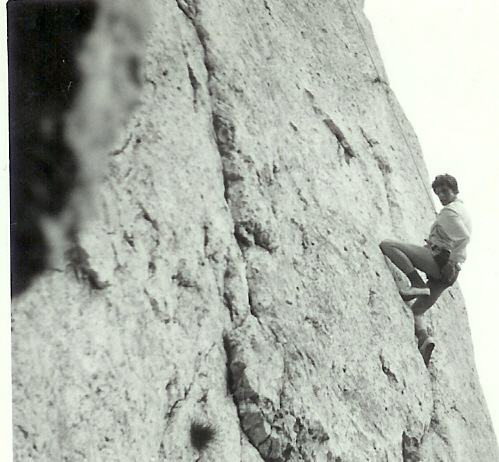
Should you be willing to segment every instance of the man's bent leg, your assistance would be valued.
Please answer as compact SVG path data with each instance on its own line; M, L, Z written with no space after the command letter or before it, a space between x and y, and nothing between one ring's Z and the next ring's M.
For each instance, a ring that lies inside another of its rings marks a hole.
M423 319L423 315L416 315L414 316L415 328L415 333L418 340L418 348L420 348L423 343L429 336L429 335L426 328L426 324Z
M385 240L380 245L381 251L406 275L410 282L410 288L406 289L400 289L400 294L405 301L407 301L416 296L430 295L430 291L416 269L420 269L428 275L435 277L440 277L440 270L431 253L427 248L395 241Z
M441 276L439 268L432 255L430 250L424 247L390 240L385 240L380 244L380 248L384 255L388 257L401 271L408 275L418 269L435 278L439 278Z
M423 319L423 315L436 301L448 286L440 281L430 279L428 285L430 289L430 295L419 297L411 307L414 314L415 329L415 333L418 340L418 348L422 355L426 365L428 364L435 344L427 332L426 325Z
M428 334L425 323L422 315L414 315L415 327L415 333L417 338L417 342L418 349L423 358L425 365L428 366L431 356L435 346L435 343L431 336Z
M415 270L415 266L405 252L400 249L405 244L394 241L386 240L380 243L380 248L383 254L390 259L394 265L407 275Z
M430 295L418 297L414 303L411 308L415 317L422 316L437 300L448 286L446 284L439 281L435 281L434 279L429 279L428 284L430 291Z

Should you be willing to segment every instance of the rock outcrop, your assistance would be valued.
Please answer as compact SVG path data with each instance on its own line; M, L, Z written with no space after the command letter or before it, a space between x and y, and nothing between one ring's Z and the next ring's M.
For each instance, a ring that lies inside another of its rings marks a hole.
M391 91L361 0L295 2L220 0L152 0L149 41L144 57L142 101L121 140L108 150L104 180L98 188L96 214L77 235L65 263L45 272L14 300L12 309L14 442L16 461L160 461L329 462L390 461L459 462L499 460L497 444L476 371L464 300L457 286L450 289L427 315L438 344L428 370L416 348L411 310L400 298L392 272L377 246L382 239L393 237L421 243L435 214L428 193L429 180L417 139ZM122 91L109 92L92 111L83 104L72 107L73 120L85 120L77 137L67 128L68 140L79 139L73 150L92 151L92 135L107 119L122 115ZM112 44L106 41L94 50L105 54ZM131 22L143 7L129 10Z

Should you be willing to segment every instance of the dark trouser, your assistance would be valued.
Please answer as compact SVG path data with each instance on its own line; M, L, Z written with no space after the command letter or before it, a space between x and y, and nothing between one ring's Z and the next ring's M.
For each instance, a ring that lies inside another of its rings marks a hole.
M386 240L381 243L380 247L384 255L388 257L399 269L407 275L418 269L426 273L428 280L427 286L430 290L430 295L418 296L411 308L415 317L415 330L420 340L428 335L424 326L422 319L422 315L434 304L444 291L454 283L457 278L458 271L455 277L452 281L444 281L441 269L447 264L449 257L449 253L435 248L432 249L427 246L417 246L396 241Z

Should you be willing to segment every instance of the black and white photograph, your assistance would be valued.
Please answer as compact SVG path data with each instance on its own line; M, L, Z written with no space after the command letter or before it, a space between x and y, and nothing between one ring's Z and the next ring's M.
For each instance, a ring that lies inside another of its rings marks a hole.
M499 118L499 3L492 1L296 0L8 0L1 11L0 148L0 256L4 257L0 306L0 455L5 462L499 462L499 371L499 314L496 291L499 282L498 203L494 200L499 172L497 125Z

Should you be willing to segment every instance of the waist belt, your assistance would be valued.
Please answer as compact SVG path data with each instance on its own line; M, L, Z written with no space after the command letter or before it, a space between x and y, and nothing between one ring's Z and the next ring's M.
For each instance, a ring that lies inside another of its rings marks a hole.
M439 257L443 262L447 262L451 253L450 250L446 249L435 244L432 244L428 243L428 246L432 253L434 257ZM460 268L461 270L461 266L459 263L455 262L454 264L459 272Z
M439 253L446 254L450 255L450 250L449 250L445 248L429 242L427 242L427 246L433 253L437 254Z
M430 244L430 250L440 253L440 252L445 250L445 249L439 246L434 244Z

